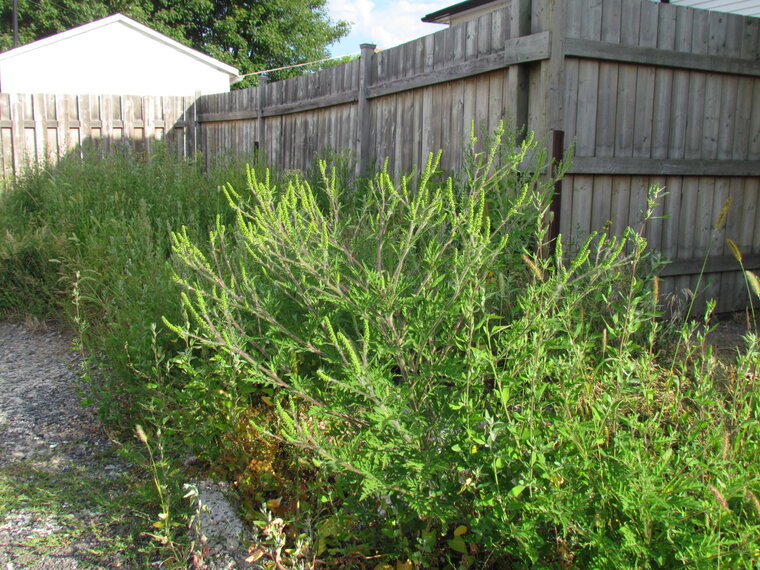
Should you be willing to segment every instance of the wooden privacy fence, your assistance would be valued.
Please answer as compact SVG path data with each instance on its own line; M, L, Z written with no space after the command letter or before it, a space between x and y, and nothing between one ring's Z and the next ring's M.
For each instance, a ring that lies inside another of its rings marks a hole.
M184 157L196 153L196 125L193 113L195 97L166 96L162 97L111 95L29 95L0 93L0 164L3 180L9 180L21 173L30 164L54 161L74 151L79 152L82 143L91 143L106 148L119 141L128 140L134 145L148 148L152 141L166 138Z
M383 52L365 44L360 59L315 73L249 89L191 99L155 98L46 98L42 96L0 98L0 124L5 172L23 162L23 156L47 157L87 138L137 137L144 142L174 121L176 142L183 153L202 152L208 161L235 153L248 157L258 149L277 168L306 170L315 157L328 150L351 152L361 173L386 159L396 176L423 167L428 153L443 149L442 167L450 172L459 169L472 123L482 132L492 131L503 118L531 130L548 143L575 143L574 167L563 181L556 215L565 240L580 240L596 229L619 234L627 225L638 226L650 184L665 186L667 193L644 231L651 245L672 262L662 270L662 293L695 287L705 257L707 262L700 288L719 301L719 310L737 309L747 303L744 282L725 241L732 238L744 253L746 268L760 269L760 218L756 209L760 195L760 19L705 11L644 0L512 0L511 6ZM713 227L727 198L732 200L725 226Z
M305 169L323 149L350 149L362 170L387 158L395 175L422 168L429 152L444 149L442 168L455 172L461 165L462 149L469 136L471 123L492 131L501 119L511 120L543 137L575 143L574 166L562 184L559 228L565 239L581 239L595 229L619 234L628 224L638 228L650 185L664 186L667 193L644 231L651 245L673 262L662 270L662 293L696 287L705 256L709 256L700 288L719 301L719 310L737 309L747 303L744 282L725 240L731 237L744 252L746 268L760 268L760 216L756 215L760 188L760 20L641 0L513 0L509 7L383 52L363 45L361 59L317 73L241 91L200 97L197 106L201 142L208 156L261 149L271 163L290 169ZM727 198L733 199L725 226L713 228Z

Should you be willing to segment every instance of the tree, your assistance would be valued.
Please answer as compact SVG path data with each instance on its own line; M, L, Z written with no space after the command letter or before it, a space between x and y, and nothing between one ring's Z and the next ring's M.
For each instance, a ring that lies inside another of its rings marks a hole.
M115 13L120 12L182 43L238 68L242 74L317 60L328 56L327 47L348 33L348 23L331 21L326 12L326 0L18 0L19 37L21 45ZM0 10L0 52L12 48L12 9L9 2L5 2ZM300 73L299 69L274 72L269 77L279 79ZM238 86L247 86L256 81L251 77Z

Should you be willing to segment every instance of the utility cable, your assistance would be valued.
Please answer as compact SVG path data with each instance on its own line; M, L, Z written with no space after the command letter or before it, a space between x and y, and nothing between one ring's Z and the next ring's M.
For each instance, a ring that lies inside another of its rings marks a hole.
M337 59L341 59L347 57L352 57L360 54L362 52L355 52L353 53L339 56L335 56L318 60L308 62L304 63L285 66L248 73L238 76L240 79L254 75L259 75L271 72L301 67L317 63L320 63Z

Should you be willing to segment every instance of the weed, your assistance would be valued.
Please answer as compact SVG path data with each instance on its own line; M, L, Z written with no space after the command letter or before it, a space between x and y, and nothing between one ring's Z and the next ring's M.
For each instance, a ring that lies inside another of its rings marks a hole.
M250 171L247 190L225 189L238 218L234 227L219 223L211 234L213 256L205 256L183 229L174 235L175 253L189 272L179 275L187 318L169 326L188 343L204 348L225 374L231 391L272 400L279 420L256 425L263 434L308 452L333 481L326 518L350 519L352 531L335 533L356 547L371 540L372 552L426 566L441 564L472 565L482 556L514 565L544 565L573 560L575 564L613 567L682 565L714 557L735 565L748 558L758 526L747 517L745 487L756 488L759 479L749 467L758 444L756 429L746 424L748 445L730 463L703 452L723 440L727 418L755 416L757 401L745 399L735 408L738 391L725 391L709 349L667 369L658 353L657 286L644 239L631 229L619 238L596 233L565 256L560 236L555 258L542 257L545 213L552 181L539 177L542 164L522 169L526 156L541 157L529 136L517 151L476 153L466 180L436 182L437 162L433 156L420 177L394 183L385 171L373 177L360 208L323 165L323 184L314 187L296 178L283 188ZM204 363L194 359L195 374L204 374Z
M250 553L276 565L330 562L346 566L447 567L753 567L759 532L757 458L760 454L757 338L749 334L748 347L730 366L718 363L698 326L672 327L677 349L667 352L657 306L656 264L638 230L615 237L597 233L569 249L560 236L554 257L545 255L545 215L554 182L546 177L545 155L532 140L496 133L507 142L473 153L456 179L444 178L433 155L423 173L394 181L386 171L356 182L341 156L305 182L297 172L279 178L256 166L216 187L198 167L161 156L135 157L128 153L38 172L2 199L26 221L0 219L16 245L4 245L0 259L15 271L1 274L6 306L21 307L26 297L53 310L62 298L99 379L102 416L114 426L143 425L151 484L137 489L151 506L140 511L146 525L189 518L178 510L177 458L192 452L203 467L228 475L244 493L245 511L262 525L265 543ZM183 537L162 526L149 531L177 549L162 556L180 564ZM40 270L25 281L19 256L39 260ZM257 513L262 502L270 510L262 521Z

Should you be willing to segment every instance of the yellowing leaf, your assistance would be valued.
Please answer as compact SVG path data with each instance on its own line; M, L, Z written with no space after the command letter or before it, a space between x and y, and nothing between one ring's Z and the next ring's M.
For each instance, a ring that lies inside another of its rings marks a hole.
M468 477L457 494L458 495L462 494L471 484L473 480L471 477Z
M468 527L465 525L459 525L454 531L454 536L457 537L465 535L468 531Z
M155 521L152 526L155 528L160 529L164 527L164 522L162 521Z
M261 396L262 401L268 405L271 406L275 405L274 404L271 398L267 396Z
M400 562L402 561L397 562L396 566L396 570L414 570L414 564L409 560L404 561L406 562Z
M282 500L282 497L278 497L280 498L272 499L267 501L267 505L270 510L275 510L279 508L281 504Z

